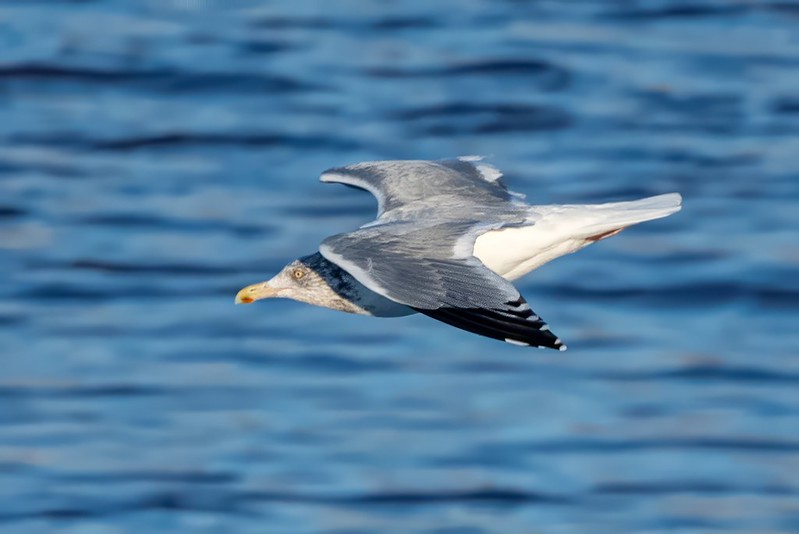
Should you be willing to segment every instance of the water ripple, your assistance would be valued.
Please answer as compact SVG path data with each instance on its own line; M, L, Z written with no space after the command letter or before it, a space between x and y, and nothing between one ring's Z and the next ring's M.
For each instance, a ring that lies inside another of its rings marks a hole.
M368 68L365 72L370 76L381 78L400 78L482 76L486 75L497 76L512 76L527 77L535 79L542 89L554 91L564 89L569 85L571 78L569 71L561 67L543 60L529 59L490 59L441 67L424 67L406 68L385 66Z
M118 69L106 69L84 66L69 66L62 64L32 63L0 64L0 85L21 82L43 84L53 87L53 83L67 83L105 87L113 85L119 85L175 94L208 92L217 93L295 93L299 91L323 90L324 87L299 81L285 76L267 74L218 72L210 73L189 72L171 69L144 69L140 70Z
M70 132L62 132L43 135L23 134L17 135L9 139L10 143L29 145L29 144L96 151L105 151L122 152L143 149L168 149L236 146L243 147L293 147L299 149L315 147L342 150L352 150L359 147L359 142L341 137L330 137L322 135L294 135L279 133L261 132L243 133L245 132L232 133L172 132L138 136L106 139L98 138L90 138Z

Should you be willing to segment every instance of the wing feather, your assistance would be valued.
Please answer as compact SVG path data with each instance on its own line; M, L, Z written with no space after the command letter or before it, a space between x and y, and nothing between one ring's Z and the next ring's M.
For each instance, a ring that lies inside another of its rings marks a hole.
M471 157L451 160L432 161L416 160L376 161L329 169L321 174L320 181L327 183L339 183L363 189L374 195L378 202L378 220L385 222L418 218L434 209L439 213L445 212L447 208L456 209L461 213L472 211L485 215L494 212L506 213L518 210L523 212L523 207L515 205L520 195L510 192L500 179L501 173L495 168L480 162L478 158Z
M487 268L476 258L465 253L465 247L455 247L452 243L468 237L475 223L446 222L424 227L407 223L391 223L364 228L351 233L341 234L325 239L320 248L321 255L346 271L371 290L389 299L412 308L435 319L477 334L518 344L559 348L564 345L531 309L526 301L512 284Z

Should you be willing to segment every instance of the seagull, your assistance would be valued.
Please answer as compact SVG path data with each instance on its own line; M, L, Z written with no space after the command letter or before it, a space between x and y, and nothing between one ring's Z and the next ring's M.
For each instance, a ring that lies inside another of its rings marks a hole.
M633 201L585 205L527 205L523 195L507 190L500 171L476 156L436 161L410 160L364 162L327 170L320 175L323 183L339 183L368 191L378 200L377 218L354 231L333 235L323 240L316 253L293 260L271 279L242 288L234 298L237 304L248 304L265 298L287 298L339 311L381 317L399 317L417 312L466 331L516 345L566 350L566 345L534 311L511 282L554 259L615 235L631 225L668 216L681 209L681 196L674 192Z

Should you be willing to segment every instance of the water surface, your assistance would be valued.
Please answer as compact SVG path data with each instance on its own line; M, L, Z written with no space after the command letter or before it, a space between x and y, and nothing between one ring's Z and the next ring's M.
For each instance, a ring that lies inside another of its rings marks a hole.
M0 531L16 533L236 532L442 532L799 532L799 370L797 324L799 301L799 95L799 8L792 2L669 1L481 2L17 1L0 4ZM448 157L481 153L505 171L508 183L534 203L615 201L679 190L686 198L683 213L639 227L541 268L518 284L533 307L571 347L568 352L528 350L476 337L420 316L381 321L280 301L233 307L238 288L269 277L287 261L314 251L321 238L370 221L376 207L368 194L316 182L325 168L371 159Z

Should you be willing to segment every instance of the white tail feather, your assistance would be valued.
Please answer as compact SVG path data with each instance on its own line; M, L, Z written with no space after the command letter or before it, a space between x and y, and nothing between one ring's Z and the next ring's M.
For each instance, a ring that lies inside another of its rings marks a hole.
M670 193L632 201L618 202L593 205L582 205L562 206L565 210L563 214L568 220L564 220L565 226L571 226L574 232L572 238L587 238L606 232L610 232L643 222L666 217L680 210L682 199L681 195L677 193ZM573 221L574 225L568 224Z
M588 205L555 205L531 207L530 214L531 225L519 228L506 228L488 232L478 237L474 245L473 254L492 270L510 280L518 278L545 263L563 255L574 252L598 240L614 235L625 228L639 223L668 216L680 210L682 198L677 192L633 201Z

